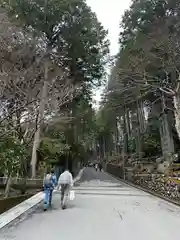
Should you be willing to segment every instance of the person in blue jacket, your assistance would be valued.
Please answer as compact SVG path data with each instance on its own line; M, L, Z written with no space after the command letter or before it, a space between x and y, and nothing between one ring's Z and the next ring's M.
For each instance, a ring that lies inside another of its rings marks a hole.
M50 205L51 207L52 199L52 194L55 187L56 185L57 187L57 180L56 175L55 175L53 170L52 169L51 173L47 173L44 178L43 184L44 196L44 210L45 212Z
M54 189L57 185L57 178L54 172L54 170L51 171L52 181L52 188L50 188L49 202L50 206L51 205L52 199L52 194Z

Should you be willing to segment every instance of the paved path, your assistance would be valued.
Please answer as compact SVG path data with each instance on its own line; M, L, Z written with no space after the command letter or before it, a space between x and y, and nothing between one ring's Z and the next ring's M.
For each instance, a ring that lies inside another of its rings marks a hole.
M82 182L76 188L76 198L74 202L70 204L69 208L64 211L60 209L60 197L58 193L54 194L54 205L52 209L44 213L41 207L32 215L17 225L5 230L0 233L0 240L34 240L38 239L43 240L102 240L114 240L118 239L131 240L179 240L180 236L179 228L180 224L180 208L166 202L141 191L128 186L104 173L98 173L91 169L86 169L82 177Z

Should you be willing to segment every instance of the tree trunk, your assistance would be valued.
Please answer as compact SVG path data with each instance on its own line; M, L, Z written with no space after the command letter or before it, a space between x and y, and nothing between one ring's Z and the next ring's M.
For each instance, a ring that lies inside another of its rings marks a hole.
M137 129L136 136L136 151L139 155L140 156L142 152L142 138L139 126Z
M120 151L119 146L119 134L118 123L118 119L116 116L115 121L115 130L116 144L116 154L119 154L119 149Z
M126 111L126 116L125 114L126 120L126 125L128 136L129 139L131 135L131 131L130 120L130 113L128 109Z
M171 161L171 158L169 158L169 154L175 153L174 152L174 144L173 139L172 132L169 125L170 125L168 117L168 115L165 110L166 108L166 103L165 98L163 93L162 96L162 114L160 118L159 118L161 122L160 128L161 144L162 152L166 160Z
M37 157L37 149L39 148L40 142L41 122L42 123L44 116L45 105L47 96L48 84L48 65L46 60L45 65L44 80L44 84L42 90L41 99L39 109L39 113L37 126L37 130L34 135L34 140L32 153L31 162L32 176L30 177L34 178L36 177L36 173Z
M103 138L103 159L105 159L106 155L106 142L104 136Z
M173 97L173 101L175 109L175 125L179 139L180 139L180 96L178 95L177 95Z
M127 125L125 112L124 110L123 123L123 155L125 156L128 152L128 140Z
M32 176L30 177L35 178L36 176L36 172L37 156L37 150L39 146L40 140L40 125L35 133L32 152L31 163L31 167L32 173L31 171Z
M11 173L8 177L7 181L4 195L6 199L8 196L9 196L11 184L12 178Z
M136 102L137 106L136 104L137 109L136 114L137 112L137 122L136 137L136 150L139 155L140 155L140 154L142 151L142 139L141 135L143 132L143 125L144 125L142 121L142 107L139 102L138 99Z

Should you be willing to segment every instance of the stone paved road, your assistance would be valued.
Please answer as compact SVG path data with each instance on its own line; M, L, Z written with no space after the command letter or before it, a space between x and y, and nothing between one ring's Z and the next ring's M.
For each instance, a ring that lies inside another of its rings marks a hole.
M81 183L76 188L76 200L68 206L70 207L64 211L60 209L59 199L60 197L58 193L54 194L54 204L53 209L44 213L41 208L24 221L15 226L5 230L0 233L0 240L55 240L109 240L113 239L136 240L180 240L179 228L180 224L180 208L161 200L141 191L125 185L119 181L114 179L105 173L98 173L93 169L86 169L83 175Z

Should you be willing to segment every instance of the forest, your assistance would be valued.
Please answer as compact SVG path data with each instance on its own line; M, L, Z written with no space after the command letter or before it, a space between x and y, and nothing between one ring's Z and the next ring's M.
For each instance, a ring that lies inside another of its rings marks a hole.
M129 8L125 11L119 26L119 53L115 56L110 56L108 34L91 9L84 0L1 0L0 17L1 22L0 31L0 58L1 62L0 77L0 102L1 106L0 123L0 167L1 175L7 177L5 195L8 196L12 178L16 177L33 179L42 177L45 171L53 166L68 165L74 173L83 165L91 161L101 161L103 165L110 164L137 167L141 171L165 173L172 163L179 162L180 144L180 20L180 5L178 0L133 0ZM105 87L99 109L95 111L93 95L101 86ZM107 65L111 69L109 75L107 71Z
M92 106L92 97L94 89L102 85L105 72L105 66L109 60L109 42L107 38L107 32L103 27L84 0L42 0L17 0L7 1L2 0L0 11L0 59L1 63L0 76L0 102L1 106L0 123L0 165L1 175L8 178L6 185L5 195L8 196L11 181L14 177L35 179L42 176L47 169L67 161L71 168L76 169L77 164L81 163L92 155L92 145L96 135L95 112Z

